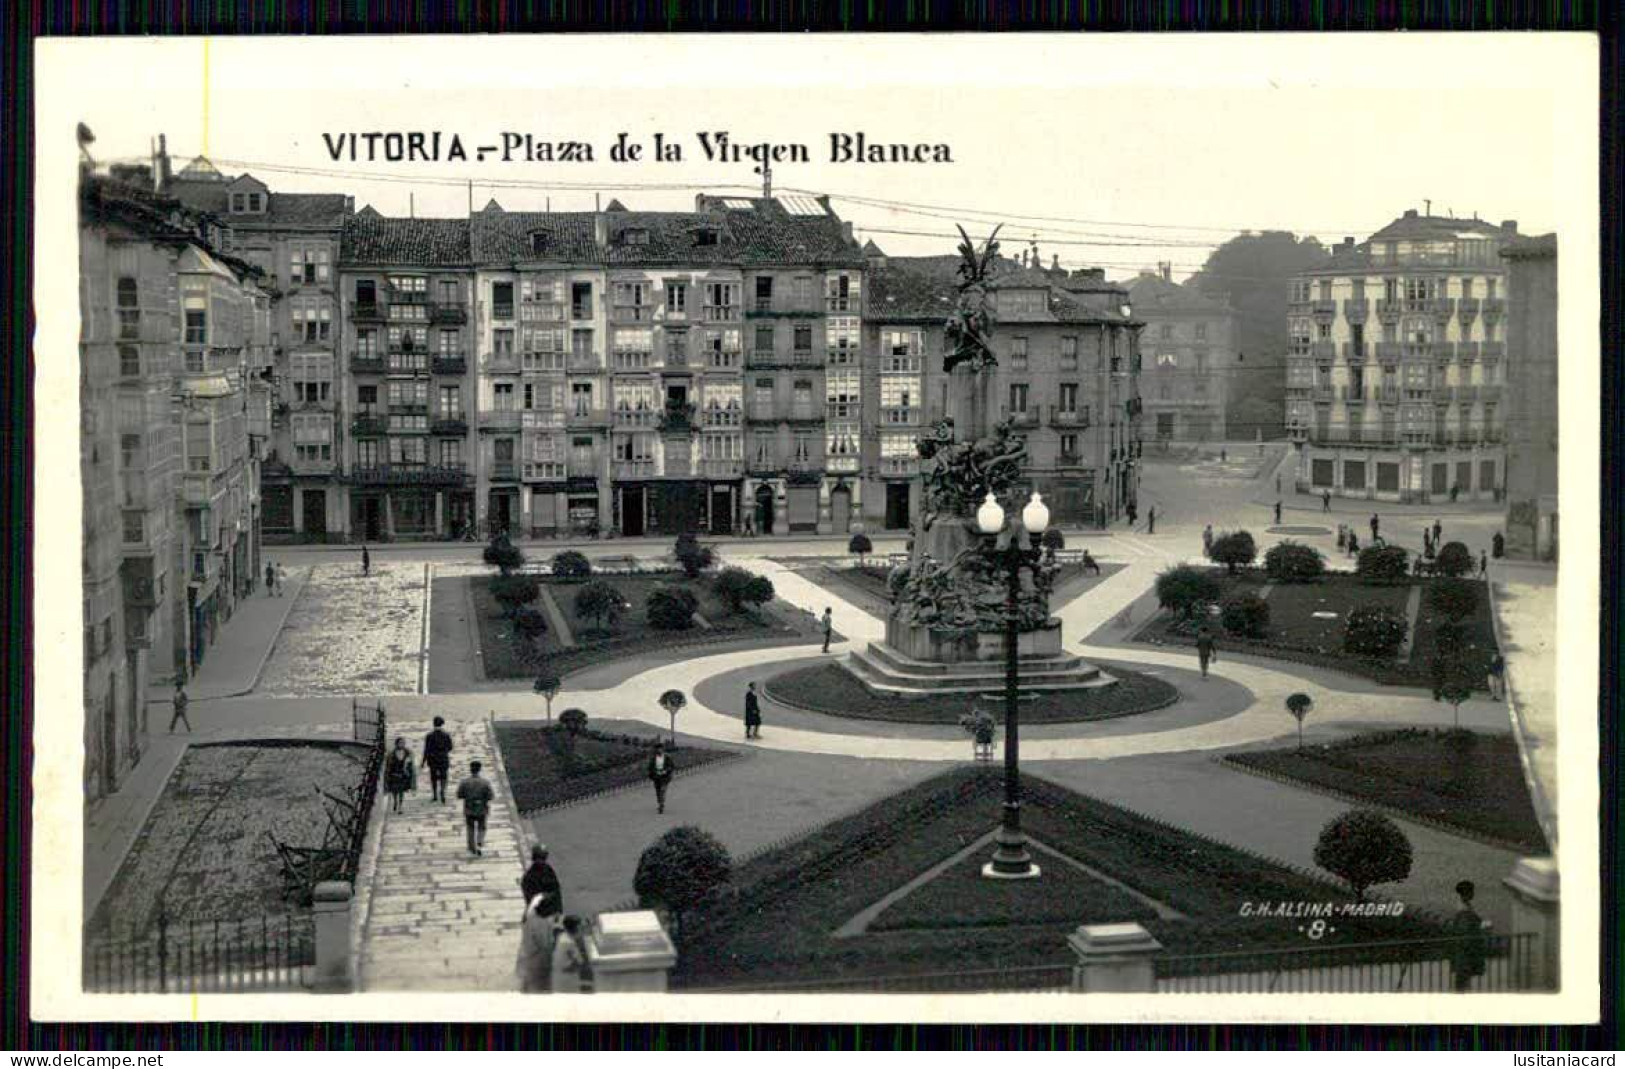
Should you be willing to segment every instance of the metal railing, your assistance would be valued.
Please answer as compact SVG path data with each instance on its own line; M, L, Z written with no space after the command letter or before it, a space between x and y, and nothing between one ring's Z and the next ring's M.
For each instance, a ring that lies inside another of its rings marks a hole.
M1466 962L1482 957L1482 972L1469 978L1465 990L1476 993L1534 990L1534 933L1473 937L1449 937L1194 955L1163 955L1156 959L1157 993L1185 992L1218 993L1328 992L1450 992L1458 989L1457 976Z
M312 914L267 915L239 920L172 920L160 912L155 928L145 937L116 941L86 940L82 956L82 989L95 993L237 993L299 990L305 986L305 969L315 964L314 920Z
M994 992L998 991L1063 992L1071 990L1073 962L1050 965L857 977L835 977L819 980L772 983L753 983L736 986L681 988L684 993L774 992Z

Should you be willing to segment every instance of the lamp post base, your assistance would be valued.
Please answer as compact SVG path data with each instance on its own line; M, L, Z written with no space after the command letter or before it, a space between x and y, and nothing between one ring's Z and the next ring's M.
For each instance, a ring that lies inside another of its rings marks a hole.
M1041 874L1040 867L1028 860L1024 868L1018 868L1012 871L1001 871L997 862L988 862L982 867L981 874L983 878L998 880L1018 880L1037 879Z
M1041 870L1033 861L1028 851L1025 836L1019 831L1012 832L1010 828L1001 828L995 837L996 849L992 858L982 869L982 876L989 879L1008 880L1036 879L1040 876Z

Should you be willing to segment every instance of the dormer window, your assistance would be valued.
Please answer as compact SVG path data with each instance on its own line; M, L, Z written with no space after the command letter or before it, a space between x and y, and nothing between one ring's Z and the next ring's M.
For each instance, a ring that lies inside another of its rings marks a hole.
M257 192L233 192L230 196L230 211L234 214L255 214L262 213L265 209L265 194Z
M530 245L532 254L538 255L542 254L547 250L548 244L548 233L545 231L535 231L530 234Z
M641 228L634 228L622 231L621 238L623 244L629 246L647 246L649 242L649 231ZM698 241L699 245L707 242Z
M707 228L702 228L694 230L694 244L697 246L714 246L718 244L719 237L718 233L715 229Z

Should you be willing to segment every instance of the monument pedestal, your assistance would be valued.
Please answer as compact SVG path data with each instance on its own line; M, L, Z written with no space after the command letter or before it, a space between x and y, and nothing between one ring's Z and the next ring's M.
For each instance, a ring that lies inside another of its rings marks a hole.
M848 666L870 692L879 696L923 697L941 694L971 696L1002 694L1005 686L1005 634L1001 631L950 631L902 620L894 616L887 621L886 641L850 653ZM1115 685L1115 679L1084 659L1063 651L1060 621L1052 618L1043 628L1018 634L1019 685L1022 692L1059 691Z

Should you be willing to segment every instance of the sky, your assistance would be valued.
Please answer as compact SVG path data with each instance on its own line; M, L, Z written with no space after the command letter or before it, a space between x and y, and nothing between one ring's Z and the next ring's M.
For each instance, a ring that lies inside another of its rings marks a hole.
M1179 277L1198 268L1213 245L1242 230L1284 229L1330 242L1366 236L1408 208L1518 221L1526 234L1553 230L1565 192L1555 160L1560 92L1582 69L1588 40L1554 35L1287 37L1108 39L1046 35L1028 38L718 38L124 40L51 42L74 73L74 111L95 133L94 158L144 158L160 132L179 164L202 152L229 173L253 172L277 191L346 192L388 214L459 216L495 197L507 209L587 210L616 196L631 209L688 209L697 189L736 194L761 189L754 161L707 161L696 134L726 131L735 144L805 144L811 162L782 162L772 169L775 190L830 193L836 212L894 256L951 252L956 221L980 235L1002 220L1008 252L1036 241L1044 262L1104 267L1117 278L1168 260ZM470 160L441 162L333 159L324 136L367 131L458 134ZM863 132L871 143L947 144L953 163L830 163L829 134ZM476 161L476 146L501 144L503 133L592 144L595 162ZM656 132L685 151L683 162L612 162L607 151L623 131L649 155Z

